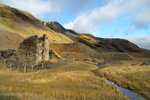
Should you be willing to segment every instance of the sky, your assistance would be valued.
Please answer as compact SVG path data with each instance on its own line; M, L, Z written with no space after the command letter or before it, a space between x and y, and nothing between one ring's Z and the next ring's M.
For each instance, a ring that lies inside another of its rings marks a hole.
M75 30L77 32L82 33L86 33L91 34L97 37L106 38L118 38L127 39L142 48L150 49L150 0L0 0L0 3L8 5L12 7L20 9L29 12L39 19L48 22L52 21L56 21L58 22L66 28Z

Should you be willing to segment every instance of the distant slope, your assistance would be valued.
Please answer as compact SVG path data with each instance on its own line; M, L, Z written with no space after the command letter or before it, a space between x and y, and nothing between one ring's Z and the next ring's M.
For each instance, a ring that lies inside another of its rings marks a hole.
M37 19L33 16L30 13L13 8L10 7L2 4L0 4L0 49L6 49L10 48L13 49L17 49L19 43L25 38L33 35L37 35L40 36L44 34L48 34L47 35L51 43L72 43L73 41L64 35L56 32L50 29L45 26L44 27L44 22Z
M77 42L80 42L87 45L92 48L100 52L107 52L105 51L114 52L128 52L126 51L133 52L139 52L141 49L139 47L132 43L127 40L121 39L109 39L99 38L95 37L90 34L82 34L76 33L76 32L72 30L66 29L57 22L50 22L45 25L47 26L51 29L55 31L63 34L67 36L71 39Z
M47 25L46 26L55 31L61 33L65 35L71 39L75 42L79 42L84 44L88 46L94 50L101 53L106 52L123 52L127 53L126 52L133 56L138 57L150 57L150 51L148 50L147 50L140 48L136 45L129 41L124 39L111 39L99 38L95 37L90 34L80 34L72 30L68 29L66 29L61 25L57 22L49 22L45 24Z
M87 56L93 57L100 56L99 53L94 50L88 46L82 43L77 42L75 43L69 43L65 44L67 43L61 44L50 44L50 49L59 53L64 52L68 52L81 53Z
M74 30L66 29L60 24L59 23L54 21L55 22L47 22L45 25L49 28L55 31L55 32L62 33L71 39L75 41L76 41L77 35L80 33L76 33Z

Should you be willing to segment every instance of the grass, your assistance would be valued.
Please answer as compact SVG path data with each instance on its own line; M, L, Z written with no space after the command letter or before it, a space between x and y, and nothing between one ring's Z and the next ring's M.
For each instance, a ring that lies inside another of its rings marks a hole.
M80 34L80 38L88 42L93 43L97 43L97 41L90 37L82 34L81 36Z
M2 94L0 94L0 100L18 100L18 98L14 96L10 96Z
M23 74L22 72L7 69L6 67L1 64L0 65L0 92L1 92L5 94L4 96L14 96L18 98L20 100L111 100L124 100L128 99L125 95L116 88L115 88L111 85L107 84L105 79L101 79L96 77L91 71L97 69L97 67L93 65L83 63L79 62L71 62L73 63L68 63L65 65L53 69L36 71L37 72ZM5 100L9 100L11 99L7 99Z
M138 65L142 62L136 61L128 61L126 65L118 66L112 66L108 65L110 66L104 68L100 70L99 71L99 75L108 79L112 81L118 85L125 88L129 89L137 93L142 95L142 96L147 98L150 99L150 94L149 96L150 92L150 66L142 66Z

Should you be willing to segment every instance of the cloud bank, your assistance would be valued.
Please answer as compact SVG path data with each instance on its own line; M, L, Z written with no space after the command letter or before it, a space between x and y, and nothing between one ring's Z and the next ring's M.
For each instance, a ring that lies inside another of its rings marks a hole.
M53 13L60 13L68 11L67 12L67 13L71 13L71 14L80 12L80 10L89 6L92 2L97 1L95 0L71 0L71 3L70 0L0 0L0 3L2 3L10 6L13 7L26 11L27 11L34 15L34 16L38 18L42 18L45 15Z
M16 8L26 11L30 12L32 14L36 17L41 18L46 14L52 12L57 12L61 11L61 6L59 6L61 5L57 6L58 3L54 2L51 1L53 0L47 0L49 1L43 0L0 0L0 3L2 3L10 6Z
M71 22L64 24L64 27L73 29L79 32L83 33L88 32L86 33L91 33L101 24L106 23L110 23L117 19L117 18L121 17L125 15L127 15L135 17L135 20L133 22L131 27L141 28L146 27L150 24L150 16L149 18L150 10L150 6L149 8L150 3L149 0L110 0L107 2L109 3L104 6L98 8L94 8L91 12L85 12L77 16L75 20Z
M150 23L150 4L149 0L72 0L70 3L70 0L0 0L0 3L7 4L7 5L27 11L33 14L35 17L40 18L48 14L57 13L61 13L66 12L71 14L76 15L76 16L75 20L64 24L64 27L76 30L77 31L83 33L94 33L100 24L106 23L110 23L117 19L118 18L125 15L133 16L134 18L134 20L131 25L132 28L147 28ZM100 4L104 2L107 4L104 4L100 7L94 8L88 11L83 11L87 8L94 3L95 2L96 2Z
M139 47L144 48L150 50L150 36L142 36L138 37L129 37L125 38L132 42L138 45Z
M144 11L137 15L135 19L132 24L135 28L147 28L150 23L150 9L148 9Z

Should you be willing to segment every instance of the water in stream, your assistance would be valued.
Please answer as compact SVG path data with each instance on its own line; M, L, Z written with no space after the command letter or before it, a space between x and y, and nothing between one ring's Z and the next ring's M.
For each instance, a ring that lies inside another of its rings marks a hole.
M108 85L109 84L113 84L114 87L118 87L119 90L123 92L126 96L130 98L130 100L146 100L146 99L140 96L135 93L130 91L130 90L123 88L115 84L111 81L107 80ZM98 65L99 68L104 68L103 67L105 66L103 65ZM95 75L100 78L102 78L97 74ZM99 69L96 71L101 70Z

